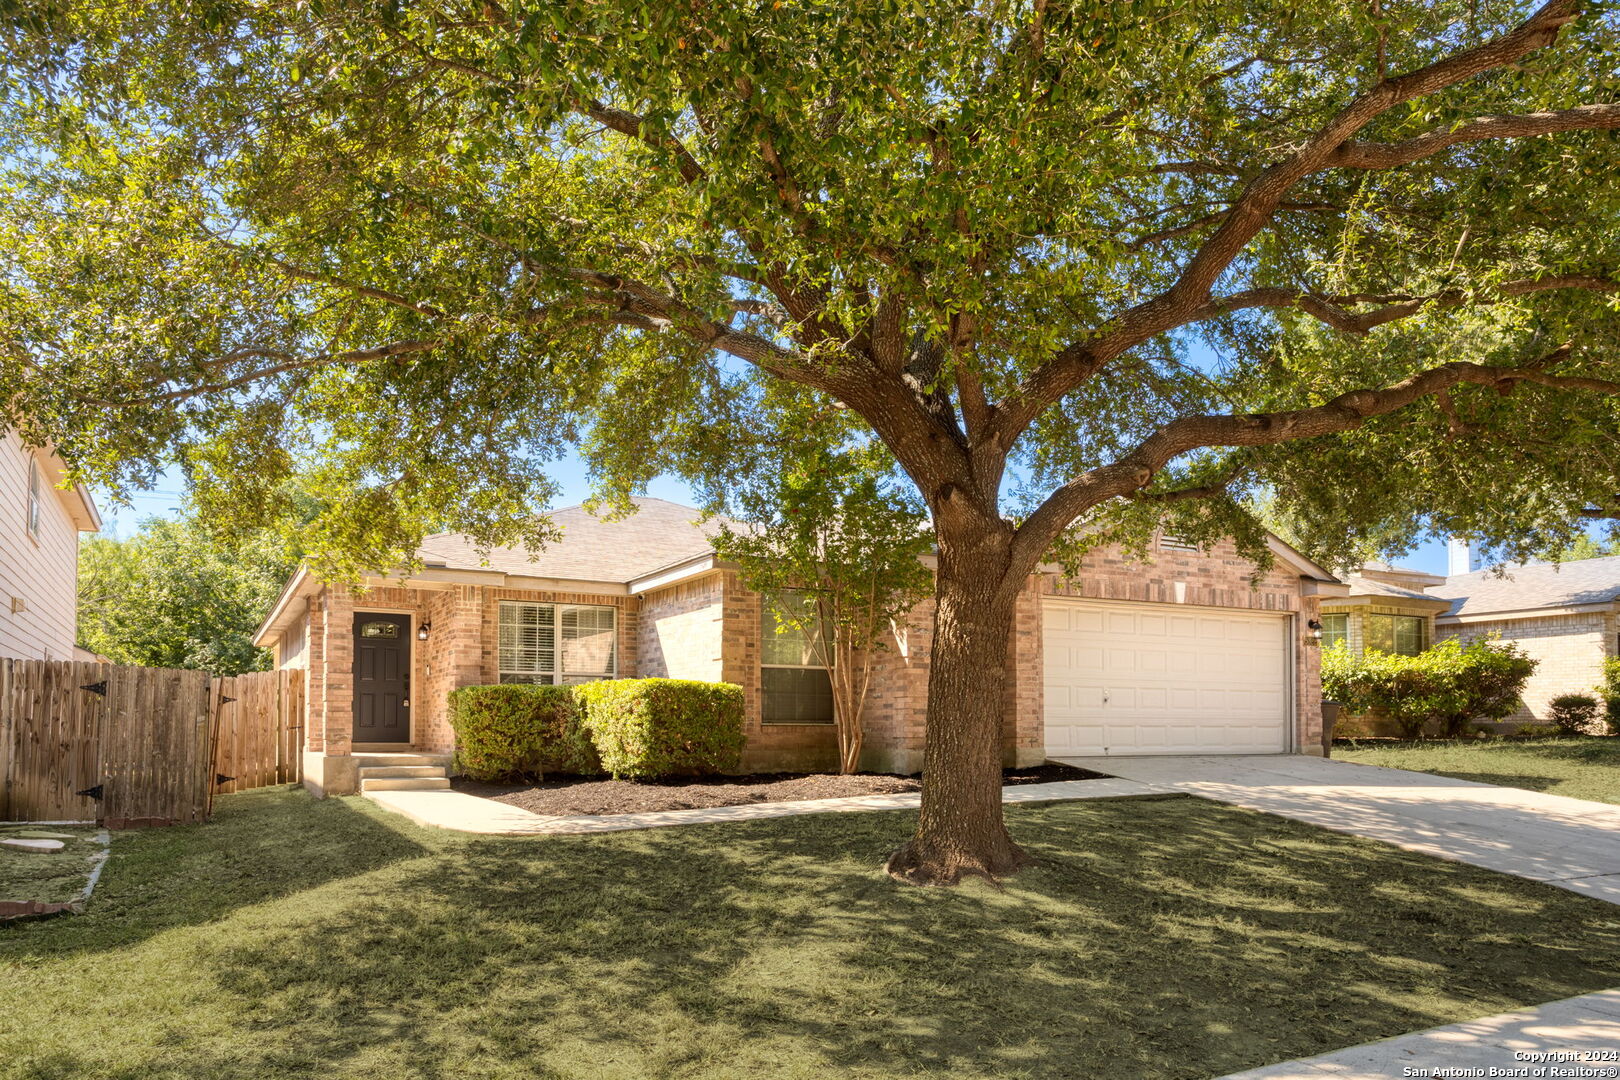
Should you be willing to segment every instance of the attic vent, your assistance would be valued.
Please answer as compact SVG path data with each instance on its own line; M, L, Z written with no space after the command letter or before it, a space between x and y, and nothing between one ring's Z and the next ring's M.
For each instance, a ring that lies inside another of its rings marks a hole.
M1189 552L1196 552L1200 550L1199 546L1182 538L1168 534L1163 534L1160 538L1159 546L1161 550Z
M424 560L424 568L448 568L448 562L434 561Z

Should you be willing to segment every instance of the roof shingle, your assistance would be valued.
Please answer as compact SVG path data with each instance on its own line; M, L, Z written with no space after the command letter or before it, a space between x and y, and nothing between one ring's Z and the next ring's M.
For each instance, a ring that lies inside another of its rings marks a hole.
M1538 564L1512 567L1499 576L1493 569L1449 577L1446 584L1427 589L1428 595L1450 600L1452 605L1441 617L1606 603L1620 599L1620 555L1552 564Z
M481 559L471 539L464 534L446 533L425 537L417 552L427 566L461 570L493 570L515 575L623 583L712 551L711 537L718 532L719 522L699 523L700 510L660 499L644 497L632 500L639 510L623 520L606 521L575 505L549 514L563 535L534 554L522 547L497 547Z

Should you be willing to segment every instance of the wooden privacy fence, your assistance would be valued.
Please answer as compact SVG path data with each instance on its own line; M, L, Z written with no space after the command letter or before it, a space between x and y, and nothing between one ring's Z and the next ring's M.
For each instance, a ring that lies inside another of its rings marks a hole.
M206 821L218 775L234 777L224 791L299 780L303 692L302 672L266 672L212 681L203 672L79 662L0 659L0 821L97 821L113 827Z
M227 793L278 784L300 782L301 776L304 699L304 671L287 669L214 679L210 691L216 720L214 776L231 778L217 782L216 793Z

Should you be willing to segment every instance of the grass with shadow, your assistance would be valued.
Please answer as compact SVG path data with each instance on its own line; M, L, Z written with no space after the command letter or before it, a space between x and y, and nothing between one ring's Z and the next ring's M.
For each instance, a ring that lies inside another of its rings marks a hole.
M1388 742L1336 743L1332 753L1335 759L1454 777L1472 781L1527 789L1567 797L1620 804L1620 737L1577 736L1561 738L1529 739L1503 738Z
M1204 1077L1620 984L1620 908L1546 886L1196 799L1071 802L1008 807L1010 827L1040 861L1006 884L930 891L892 883L875 866L913 824L911 812L847 814L590 836L508 839L425 831L356 798L315 803L295 791L226 796L210 825L120 836L97 900L85 917L0 931L0 1078L571 1078Z

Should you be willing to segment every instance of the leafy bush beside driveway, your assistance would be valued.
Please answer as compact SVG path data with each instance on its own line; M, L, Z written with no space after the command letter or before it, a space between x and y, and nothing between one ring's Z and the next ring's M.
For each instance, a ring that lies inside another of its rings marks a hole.
M1413 657L1368 650L1357 657L1342 643L1323 651L1322 676L1324 696L1339 702L1348 713L1378 713L1395 723L1405 738L1417 738L1427 733L1453 737L1467 733L1470 723L1502 719L1517 710L1522 687L1537 665L1516 644L1479 640L1463 643L1450 638Z

